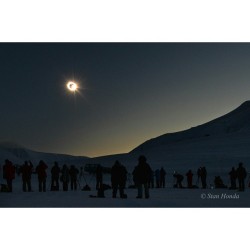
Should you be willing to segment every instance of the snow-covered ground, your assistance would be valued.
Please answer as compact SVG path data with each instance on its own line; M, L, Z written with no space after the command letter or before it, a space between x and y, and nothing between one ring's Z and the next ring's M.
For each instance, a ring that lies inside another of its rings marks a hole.
M204 190L198 189L194 190L165 188L166 189L156 189L150 190L150 199L136 199L136 190L125 190L128 195L128 199L113 198L110 190L106 191L105 194L106 198L88 198L90 194L95 195L96 191L91 191L85 192L81 191L55 192L50 192L50 191L43 193L36 192L26 193L19 191L12 193L1 193L0 207L28 207L32 208L41 207L54 207L58 208L65 207L73 207L77 208L86 207L136 207L151 207L155 208L162 207L250 207L250 191L249 189L244 192L240 192L228 190Z

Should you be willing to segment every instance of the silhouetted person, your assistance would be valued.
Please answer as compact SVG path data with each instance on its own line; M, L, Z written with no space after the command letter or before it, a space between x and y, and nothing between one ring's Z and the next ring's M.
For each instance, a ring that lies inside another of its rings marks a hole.
M160 183L160 188L165 188L165 179L166 173L164 169L162 167L160 170L160 181L159 185Z
M190 170L186 173L187 179L188 188L193 188L192 179L193 181L193 174L191 170Z
M161 170L157 169L155 171L156 184L156 188L160 188L160 171Z
M232 169L229 173L231 185L230 189L236 189L236 184L237 176L237 172L233 166Z
M54 190L54 187L57 192L59 189L59 181L60 171L60 167L59 167L57 162L54 162L54 166L51 169L51 190Z
M45 162L41 160L36 168L36 172L38 176L39 190L39 192L46 192L46 183L47 175L46 171L48 167L45 163Z
M182 182L184 178L183 175L179 174L180 173L175 172L173 176L175 179L176 177L176 185L175 183L174 187L179 188L183 188Z
M201 177L201 167L199 167L197 171L197 181L196 185L199 186L199 182Z
M60 180L62 181L63 185L63 191L68 191L69 175L69 170L66 164L64 164L62 168Z
M73 165L72 164L69 171L71 186L71 190L77 190L77 175L79 174L79 170Z
M151 171L152 171L149 165L146 161L146 157L142 155L143 156L140 156L138 160L139 162L137 166L135 168L133 172L134 179L137 187L138 189L138 194L136 198L142 198L142 190L144 186L145 197L146 199L149 198L149 192L148 183L150 179Z
M214 180L215 189L216 188L227 188L227 187L223 182L220 176L216 176Z
M7 180L6 181L8 187L8 191L11 192L13 191L12 186L13 179L15 179L15 168L11 161L10 162L7 158L5 161L5 163L3 167L3 178Z
M97 190L102 187L103 181L103 170L101 166L99 164L96 169L96 190Z
M26 192L28 190L30 193L31 191L31 179L33 168L33 164L30 162L25 161L24 165L21 166L19 171L22 176L23 187L23 191Z
M239 185L239 191L244 191L245 189L245 178L247 177L247 173L245 168L243 167L243 163L239 163L239 165L237 169L237 174Z
M127 171L125 167L118 161L116 161L111 170L111 181L112 185L113 193L112 197L116 199L117 191L119 188L120 198L126 198L126 196L124 193L124 189L126 184L127 176Z
M202 167L200 170L200 176L203 190L204 189L206 189L207 185L206 178L207 180L207 172L206 167Z

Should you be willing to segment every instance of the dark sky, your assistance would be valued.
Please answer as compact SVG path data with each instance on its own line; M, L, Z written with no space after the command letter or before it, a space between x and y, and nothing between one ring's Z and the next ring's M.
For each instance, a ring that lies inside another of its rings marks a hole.
M77 43L51 43L14 43L6 44L0 43L0 115L1 119L0 130L0 141L11 141L37 151L73 154L78 155L95 156L127 152L147 140L165 133L179 131L201 124L224 114L239 106L243 102L249 99L250 91L250 44L216 44L182 43L178 44L164 43ZM77 94L70 93L66 88L66 82L72 80L78 82L81 88Z

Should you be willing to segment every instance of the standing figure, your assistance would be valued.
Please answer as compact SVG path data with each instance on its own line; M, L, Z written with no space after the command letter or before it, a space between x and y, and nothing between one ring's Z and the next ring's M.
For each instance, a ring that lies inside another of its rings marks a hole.
M142 190L144 186L145 198L148 199L149 197L149 192L148 183L150 179L151 171L152 171L149 165L146 161L146 157L142 155L143 156L140 156L138 160L139 162L137 166L135 168L133 172L134 179L137 187L138 189L138 194L136 198L142 198Z
M164 169L162 167L160 170L160 188L165 188L165 179L166 173Z
M51 170L51 191L58 191L59 189L59 181L60 169L57 162L54 162L54 165Z
M71 165L69 172L71 184L71 190L77 190L77 175L79 174L79 170L73 165Z
M31 179L33 168L33 164L30 162L25 161L24 166L23 164L20 168L20 173L22 176L23 188L23 192L26 192L28 188L28 192L31 192Z
M3 167L3 178L6 179L7 185L8 187L8 191L11 192L12 192L13 188L12 190L12 183L14 178L15 180L15 168L11 161L10 162L7 158L5 161L5 163Z
M245 189L245 180L247 176L247 174L246 170L243 166L243 163L240 162L238 167L237 170L237 174L239 185L239 191L244 191Z
M101 166L99 164L96 169L96 190L97 190L101 188L102 188L103 180L103 170Z
M201 167L199 167L197 171L197 180L196 184L199 188L199 184L201 176Z
M207 186L206 177L207 179L207 174L206 167L201 167L200 172L200 176L203 190L204 188L205 190Z
M120 198L127 198L127 197L124 193L124 189L126 184L127 176L127 171L125 167L118 161L116 161L111 170L111 180L113 192L113 198L116 198L118 188L119 188Z
M232 190L236 189L236 184L237 176L237 172L233 166L232 169L229 173L231 185L232 186L228 189L234 189Z
M188 188L193 188L192 180L193 178L193 174L191 170L190 170L186 173L187 179Z
M62 181L63 185L63 191L68 191L69 175L69 170L66 164L64 164L62 168L60 180Z
M45 162L41 160L36 168L36 172L38 176L39 188L39 192L46 192L46 181L47 175L46 171L48 167L45 163Z

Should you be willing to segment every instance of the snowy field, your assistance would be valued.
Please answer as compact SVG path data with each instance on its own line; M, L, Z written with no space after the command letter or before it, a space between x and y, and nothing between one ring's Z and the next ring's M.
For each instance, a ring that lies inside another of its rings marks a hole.
M49 191L49 180L47 183L47 192L38 192L38 184L35 176L33 176L32 183L32 188L33 192L23 192L22 187L21 178L17 177L14 182L13 189L13 193L0 193L0 207L10 207L47 208L68 208L73 207L77 208L88 207L95 207L99 208L106 207L131 207L135 208L140 207L149 207L153 208L164 207L168 208L169 207L175 208L176 207L250 207L250 188L246 188L245 192L239 192L234 190L222 189L177 189L172 187L173 180L167 177L167 188L156 188L150 189L150 199L136 199L137 194L137 190L135 189L126 188L125 192L128 196L128 199L120 199L118 194L116 199L112 199L112 190L105 190L105 198L90 198L89 195L96 195L97 193L95 189L95 179L92 177L86 177L87 182L91 187L91 191L81 191L78 187L78 191L71 191L70 189L66 192L62 191L62 187L60 185L60 191ZM85 181L81 181L81 187L85 186ZM109 184L108 180L110 176L106 176L106 183ZM208 178L208 182L213 178ZM4 183L2 179L0 183Z
M136 199L136 190L129 189L125 191L128 195L128 199L112 198L111 190L105 191L105 198L88 198L90 194L95 195L96 191L90 191L86 192L82 191L54 192L49 191L45 193L34 192L28 193L24 193L20 191L17 191L13 193L1 193L0 207L29 207L33 208L38 207L114 207L189 207L250 207L250 191L242 192L241 193L229 190L213 190L209 189L205 190L198 189L194 190L165 188L166 189L156 189L150 190L150 199Z

